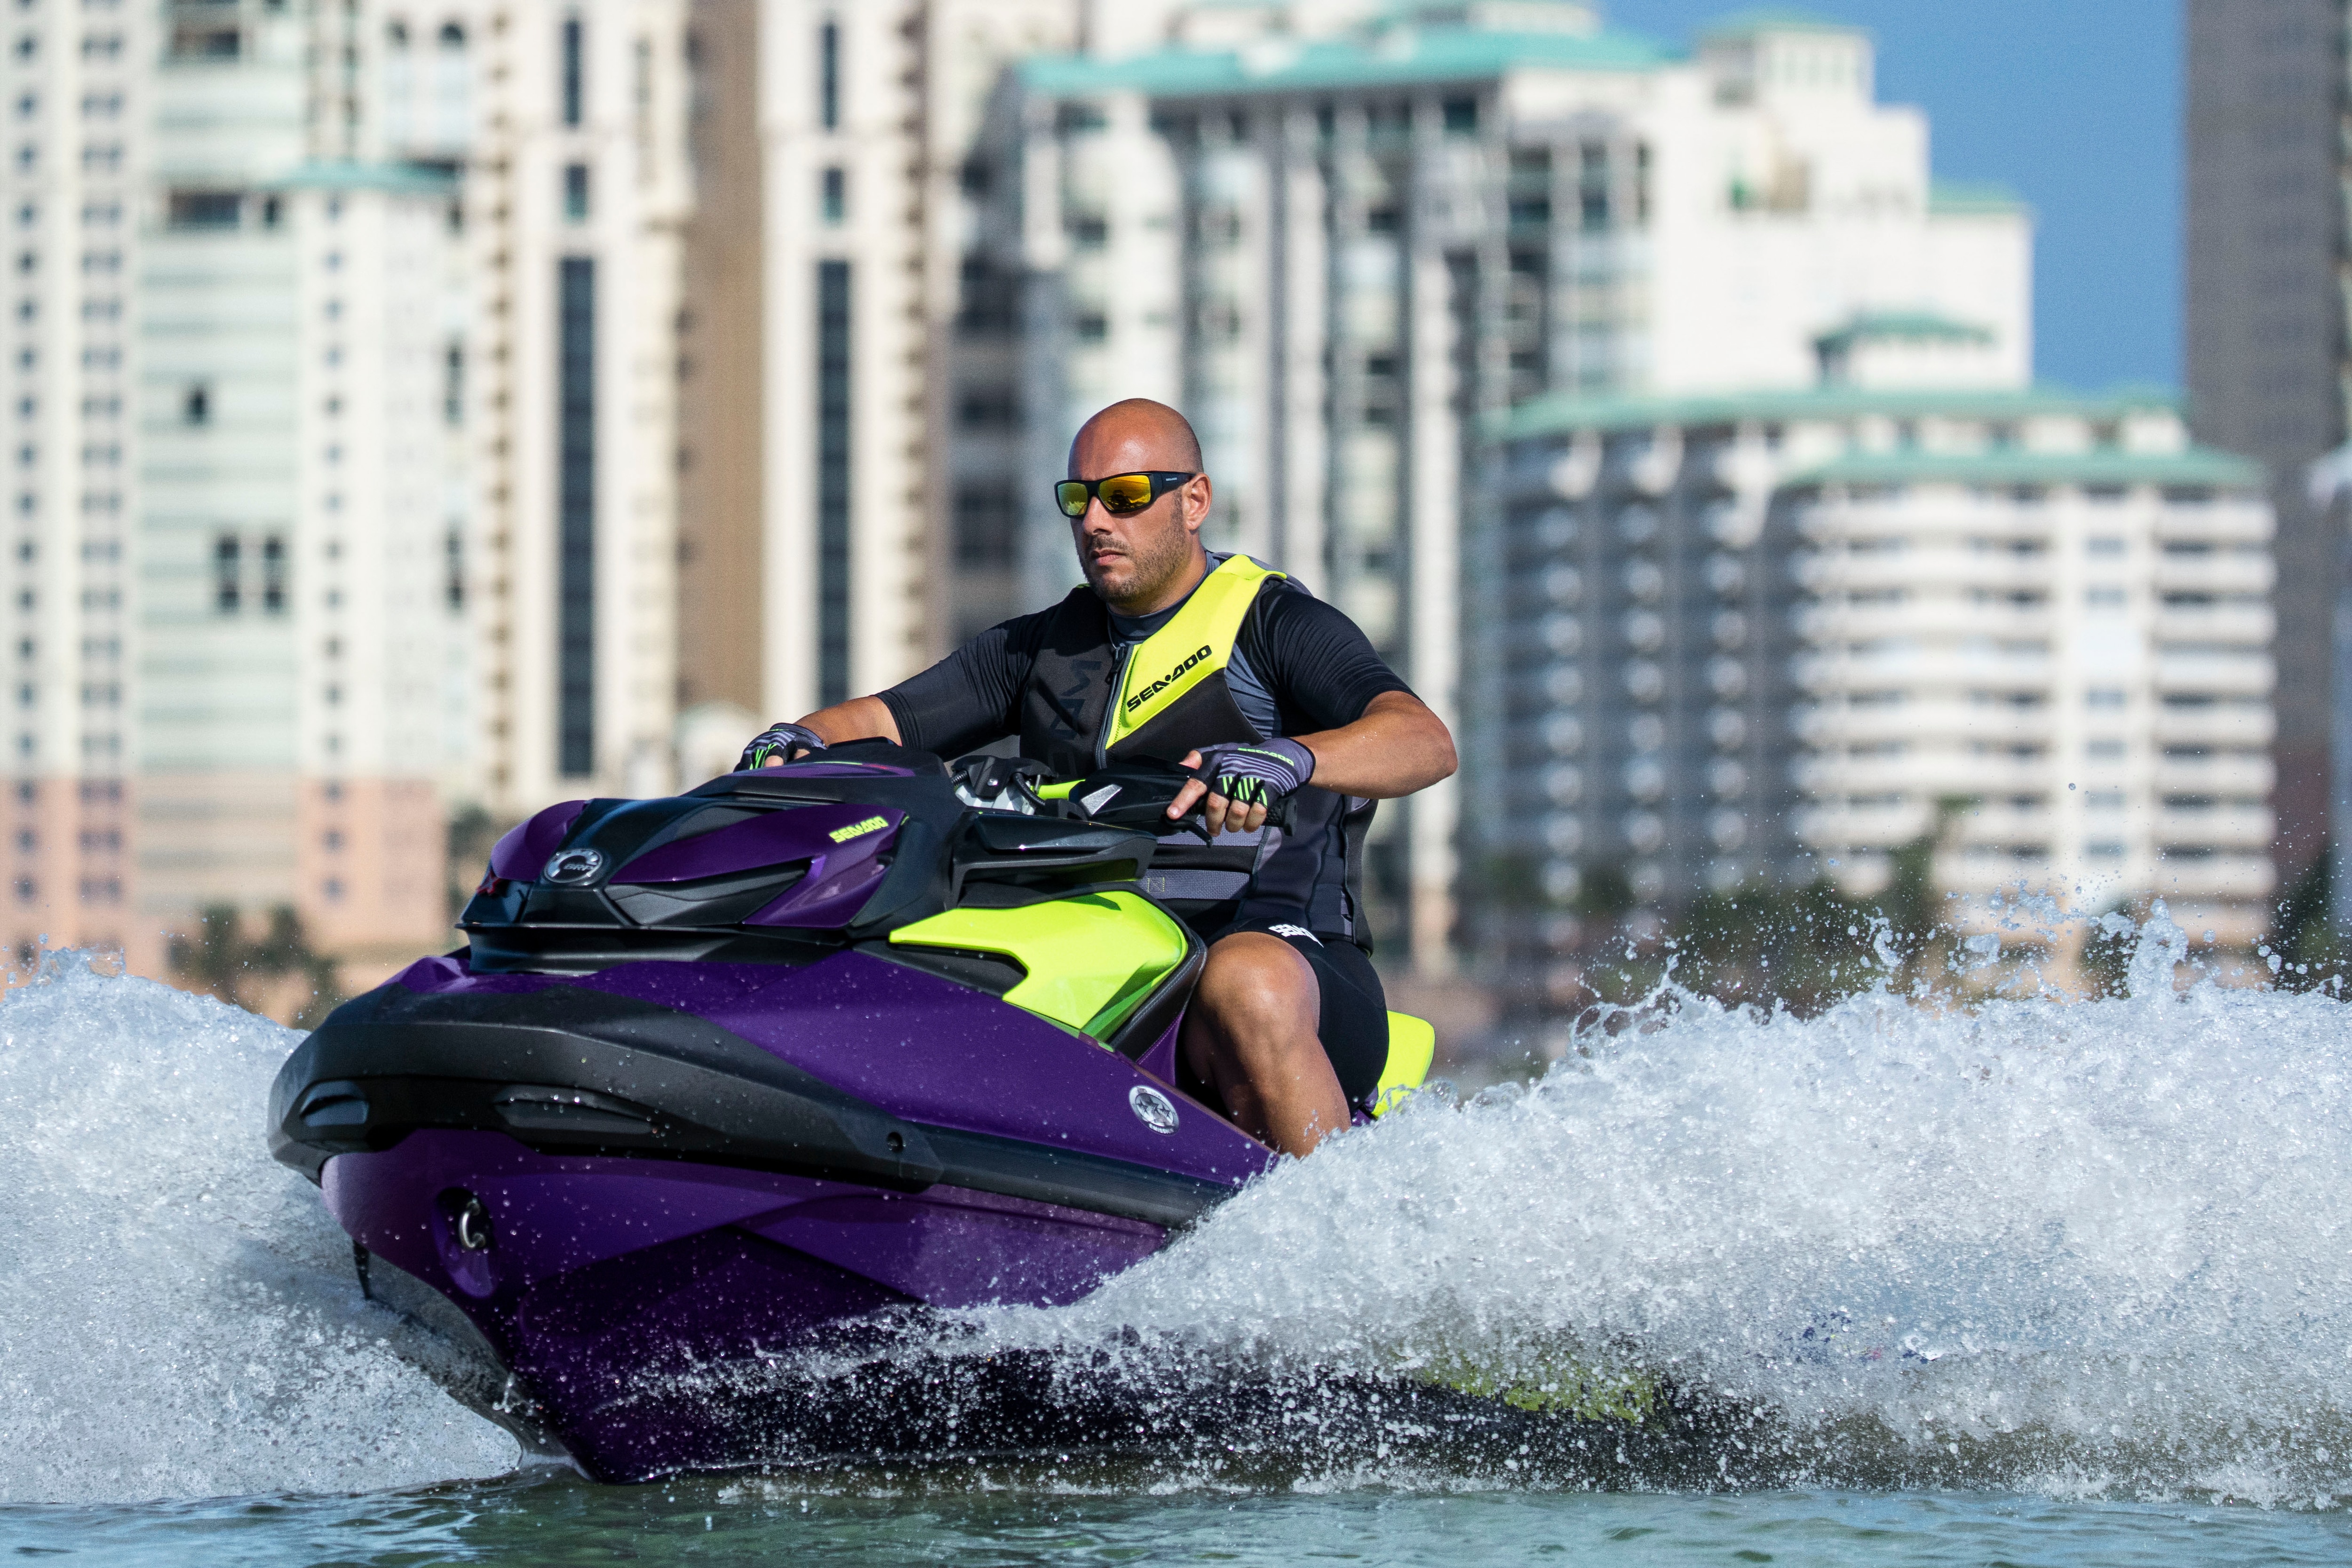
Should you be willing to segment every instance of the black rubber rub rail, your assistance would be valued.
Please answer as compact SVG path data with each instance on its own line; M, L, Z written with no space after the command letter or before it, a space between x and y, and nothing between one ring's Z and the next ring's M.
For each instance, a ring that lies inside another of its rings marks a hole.
M420 1128L499 1131L541 1152L668 1158L736 1165L912 1191L940 1184L1172 1226L1186 1225L1232 1194L1235 1187L1086 1152L908 1121L831 1085L704 1019L635 999L560 986L527 994L425 996L390 985L341 1006L290 1056L274 1081L268 1115L271 1154L315 1180L332 1155L388 1149Z

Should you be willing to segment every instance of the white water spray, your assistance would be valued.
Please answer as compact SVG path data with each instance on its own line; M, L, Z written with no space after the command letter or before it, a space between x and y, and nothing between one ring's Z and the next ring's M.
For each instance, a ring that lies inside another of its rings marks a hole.
M1539 1381L1563 1354L1631 1361L1769 1414L1782 1451L1770 1474L1875 1483L1953 1481L2143 1493L2188 1489L2273 1500L2352 1494L2352 1007L2319 995L2172 984L2181 933L2159 915L2142 934L2128 1000L1999 1001L1938 1013L1878 990L1809 1020L1728 1012L1699 997L1675 997L1649 1029L1594 1037L1528 1090L1504 1085L1458 1108L1431 1100L1278 1171L1168 1251L1063 1311L992 1313L986 1330L1001 1342L1106 1346L1136 1337L1215 1359L1365 1372L1475 1366L1500 1380Z
M81 953L47 958L38 979L0 1005L0 1503L110 1500L265 1492L372 1490L505 1472L519 1458L514 1439L457 1404L397 1352L403 1325L359 1299L348 1244L306 1182L268 1158L261 1130L268 1081L300 1035L220 1003L148 982L94 973Z
M1670 998L1643 1028L1594 1038L1531 1089L1499 1088L1457 1108L1434 1095L1262 1181L1169 1250L1069 1309L978 1313L981 1345L1060 1347L1078 1368L1136 1348L1237 1369L1382 1374L1469 1367L1499 1383L1538 1379L1564 1355L1614 1357L1769 1413L1782 1447L1770 1474L1872 1484L1982 1483L2062 1492L2204 1490L2271 1501L2352 1495L2352 1011L2326 996L2198 986L2174 993L2177 927L2150 922L2125 999L2077 1004L2002 1000L1941 1013L1879 991L1807 1020L1727 1012L1696 997ZM308 1185L268 1160L257 1123L269 1077L298 1037L230 1007L63 963L0 1010L0 1501L390 1488L506 1469L515 1444L438 1392L389 1315L357 1301L345 1244Z

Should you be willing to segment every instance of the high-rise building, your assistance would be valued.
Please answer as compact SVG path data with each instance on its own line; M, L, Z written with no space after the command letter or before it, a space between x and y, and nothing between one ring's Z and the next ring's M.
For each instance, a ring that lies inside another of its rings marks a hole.
M1076 0L697 0L692 12L693 150L698 201L684 254L692 289L683 315L679 703L713 713L716 727L686 742L688 766L704 772L731 760L747 716L787 717L897 681L945 651L971 623L971 606L1005 601L996 542L1009 531L1009 497L948 443L956 403L949 345L960 337L1010 354L1013 326L968 279L965 239L982 201L969 160L989 95L1009 60L1075 46L1089 7Z
M973 474L1000 474L1013 530L1009 595L961 605L976 625L1060 591L1075 575L1061 522L1040 503L1078 420L1116 396L1156 395L1192 414L1220 489L1214 542L1265 557L1351 614L1442 715L1462 716L1461 628L1492 615L1503 566L1470 512L1486 420L1544 392L1645 395L1810 385L1824 365L1880 353L1873 325L1928 322L1905 373L1987 385L2021 384L2031 363L2029 223L2007 197L1930 183L1924 116L1875 101L1867 35L1794 15L1760 12L1706 33L1692 54L1602 26L1593 8L1570 0L1401 5L1260 4L1150 7L1143 37L1097 38L1091 53L1022 62L995 100L968 175L988 195L962 263L974 306L1018 322L1017 351L958 353L949 451ZM1457 794L1449 784L1381 814L1370 857L1386 929L1427 970L1445 967L1454 940Z
M2328 833L2331 626L2344 579L2341 511L2314 502L2305 479L2309 465L2347 439L2352 367L2346 330L2347 177L2352 174L2352 144L2347 144L2347 10L2341 0L2189 0L2186 9L2186 370L2189 417L2200 439L2255 457L2266 466L2278 523L2277 630L2277 863L2290 879L2312 861Z
M2265 929L2271 868L2272 519L2259 464L2190 446L2171 398L2136 391L2105 396L1867 376L1816 388L1712 395L1538 399L1511 414L1507 464L1490 497L1503 582L1471 639L1475 704L1465 739L1475 854L1489 885L1480 943L1502 975L1538 981L1578 938L1567 912L1600 872L1652 905L1681 905L1701 890L1829 879L1864 897L1884 891L1905 845L1936 845L1933 878L1961 929L2000 929L1995 896L2029 891L2090 913L2159 896L2193 936L2242 946Z
M567 794L654 794L670 786L677 680L677 344L684 228L693 200L686 155L685 0L605 0L593 6L559 0L474 0L471 18L447 21L430 5L386 5L382 26L423 63L427 51L459 47L470 52L471 139L459 159L471 299L460 392L475 488L464 573L471 606L479 714L474 778L494 814L515 816ZM407 74L417 124L435 110L428 72Z
M201 33L162 28L152 7L45 7L11 13L5 30L6 142L0 176L5 193L7 491L5 754L9 782L5 937L21 959L38 939L123 948L151 968L162 955L136 903L139 806L134 752L140 628L133 542L140 498L136 434L142 415L134 299L146 235L160 225L147 173L156 55L205 46Z
M17 288L9 353L18 426L9 755L15 793L8 940L121 943L135 968L162 973L166 942L210 905L295 909L323 949L362 965L408 954L446 928L444 839L454 804L513 815L562 793L655 788L667 782L672 679L672 350L684 185L681 7L663 0L606 5L180 0L168 5L22 6L7 56L19 135L7 168Z

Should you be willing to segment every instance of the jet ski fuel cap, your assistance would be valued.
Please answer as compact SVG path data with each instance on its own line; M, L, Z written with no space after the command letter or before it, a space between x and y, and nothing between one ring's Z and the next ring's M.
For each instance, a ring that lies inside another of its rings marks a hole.
M564 886L579 886L592 881L604 865L604 857L601 851L593 848L575 848L560 851L550 859L543 871L543 879L549 883Z
M1150 1129L1162 1134L1173 1134L1179 1123L1178 1110L1169 1098L1159 1090L1147 1085L1137 1085L1129 1090L1129 1102L1135 1115Z

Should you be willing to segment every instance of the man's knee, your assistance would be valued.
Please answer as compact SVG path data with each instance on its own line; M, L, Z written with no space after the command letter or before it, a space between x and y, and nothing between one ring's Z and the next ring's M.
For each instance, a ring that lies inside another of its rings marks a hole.
M1313 968L1304 957L1281 939L1260 932L1239 932L1213 944L1197 992L1198 1000L1218 1021L1230 1026L1282 1026L1305 1018L1311 1028L1318 1012L1318 984Z

